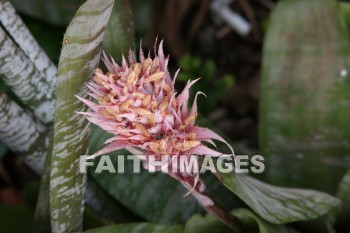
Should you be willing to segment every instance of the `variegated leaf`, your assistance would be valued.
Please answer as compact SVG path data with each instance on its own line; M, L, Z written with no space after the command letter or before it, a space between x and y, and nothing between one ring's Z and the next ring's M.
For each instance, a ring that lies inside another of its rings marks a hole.
M84 83L92 74L97 65L100 58L100 48L108 21L114 4L114 0L97 1L93 0L88 0L80 7L67 29L64 39L58 70L56 92L53 145L53 151L51 164L50 185L50 200L51 222L53 232L68 232L81 230L82 218L84 204L83 199L84 198L86 175L79 172L79 162L80 156L86 154L86 150L88 143L89 123L75 112L80 111L87 111L86 107L73 95L87 97L87 91Z
M25 54L33 63L37 70L39 70L44 76L52 88L49 91L53 89L55 85L57 69L55 65L51 61L46 54L41 48L26 26L21 19L12 5L10 1L0 1L0 22L11 37L19 47ZM51 116L50 120L53 121L53 116Z
M53 92L54 84L45 77L44 73L40 72L24 53L12 40L7 34L1 26L0 29L0 76L25 105L29 107L39 119L46 123L51 122L53 117L53 106L54 96Z
M43 167L49 141L45 132L47 128L34 118L30 113L25 111L5 94L0 91L0 140L6 144L11 150L23 156L30 167L38 174L40 174Z

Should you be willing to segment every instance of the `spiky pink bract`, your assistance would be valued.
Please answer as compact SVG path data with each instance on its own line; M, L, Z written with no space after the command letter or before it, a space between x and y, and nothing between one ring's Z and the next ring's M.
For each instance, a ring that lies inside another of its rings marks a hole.
M95 99L96 103L77 96L82 102L89 106L92 112L80 112L80 114L85 115L88 120L115 135L106 141L107 145L92 156L106 154L121 149L127 149L133 153L146 155L166 156L170 162L178 158L189 158L193 155L221 156L221 153L206 146L204 142L212 144L214 139L226 143L234 156L233 148L221 137L210 129L196 126L195 121L197 117L197 97L201 92L196 94L192 108L188 111L189 93L190 88L198 79L188 82L181 94L177 95L174 88L174 84L178 70L172 79L166 67L170 57L164 57L162 41L159 46L158 51L153 59L148 55L146 59L141 48L138 62L131 50L129 54L128 63L124 57L121 65L116 64L113 60L104 55L104 61L108 71L105 75L101 69L97 69L93 80L87 84L91 91L90 95ZM199 178L199 173L170 171L168 174L183 184L205 209L236 231L243 232L240 222L236 218L214 202L205 192L205 185Z
M92 112L81 112L88 120L114 135L113 137L106 141L106 146L95 154L95 156L109 153L123 148L130 149L135 147L142 150L145 154L160 156L190 156L194 154L199 155L220 156L221 153L207 147L203 142L212 143L213 139L221 141L227 144L233 153L231 146L221 137L209 129L195 126L197 111L196 97L192 107L189 111L189 89L198 79L188 82L181 94L177 95L174 88L176 76L172 79L167 69L169 57L165 57L163 51L163 42L159 46L158 51L153 59L149 56L145 57L141 49L138 62L131 50L129 54L128 63L124 57L121 65L116 64L113 60L104 55L104 61L108 71L105 75L101 69L97 69L93 80L87 84L91 91L90 95L95 99L96 103L77 97L91 108Z

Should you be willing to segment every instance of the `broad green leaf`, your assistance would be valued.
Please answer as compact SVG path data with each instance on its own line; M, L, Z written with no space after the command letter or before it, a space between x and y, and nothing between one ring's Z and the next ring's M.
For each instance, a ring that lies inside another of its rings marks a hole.
M341 210L339 214L339 218L337 220L336 224L342 229L344 229L349 228L350 224L349 223L350 217L349 219L350 213L350 169L343 178L340 184L337 196L342 200L342 205Z
M237 209L232 212L232 214L236 216L237 218L241 220L248 231L249 232L269 233L297 233L297 231L285 225L280 225L272 224L266 221L260 217L253 213L247 209Z
M235 215L243 224L248 233L254 232L259 233L296 233L296 231L286 226L282 225L278 225L272 224L264 220L253 213L247 209L237 209L233 211L232 210L231 214ZM233 231L229 228L211 215L205 215L207 216L195 215L186 223L184 233L229 233Z
M134 38L135 36L133 20L131 9L129 4L129 0L117 0L114 5L112 13L106 31L102 46L107 55L111 55L117 62L121 61L122 55L123 54L127 55L130 48L134 47L135 40Z
M183 231L183 227L178 225L169 226L163 225L158 225L151 223L131 223L129 224L121 224L108 226L94 229L86 231L83 232L86 233L117 233L115 232L122 233L140 233L138 232L147 233L182 233Z
M349 166L350 134L349 118L350 112L350 39L343 18L340 13L337 1L329 0L287 0L278 2L272 14L264 45L260 114L260 147L265 158L266 170L266 180L276 185L316 189L329 192L334 194L341 179Z
M262 218L271 223L278 224L282 224L299 221L307 221L316 219L323 216L337 208L339 208L340 200L327 194L312 190L308 190L284 188L278 187L264 183L249 176L244 174L221 174L221 180L224 185L242 200L257 214Z
M166 224L182 223L186 222L189 217L196 213L203 212L203 210L191 195L183 197L187 192L180 183L174 180L168 176L160 173L150 174L142 169L141 174L136 174L132 172L132 161L126 162L125 174L110 174L106 173L96 174L92 168L89 173L101 187L107 191L113 197L138 215L149 221ZM241 205L239 204L237 198L220 185L220 184L214 176L204 177L209 193L222 205L228 210ZM93 125L92 130L89 155L93 153L102 147L104 141L112 136ZM126 155L130 153L125 151L111 154L112 163L116 165L117 155ZM97 167L97 159L95 165Z
M184 229L184 233L231 233L232 231L230 228L222 223L217 219L213 216L208 214L204 216L200 214L195 214L197 215L192 216L187 222Z
M83 233L103 233L116 232L120 233L127 232L140 232L151 233L155 232L178 233L228 233L232 232L232 230L212 216L210 215L202 216L198 214L190 218L184 227L177 225L168 226L162 225L157 225L149 223L139 223L125 224L113 225L105 227L93 229ZM286 226L280 225L274 225L265 221L246 209L237 209L231 213L242 220L248 232L267 233L296 233L296 231Z
M96 212L99 216L104 217L111 220L115 222L131 222L140 221L140 218L134 214L128 209L122 205L115 199L110 195L99 185L97 183L91 176L88 176L87 188L85 195L85 201L86 205L90 207L92 211Z
M75 112L88 110L74 95L78 95L87 99L87 87L83 84L93 73L93 71L97 66L100 59L100 48L103 38L105 29L111 13L114 2L114 0L97 1L93 0L88 0L79 8L68 27L64 37L62 50L58 67L56 91L53 144L53 149L51 162L50 185L50 200L51 226L53 232L65 232L80 231L83 217L83 200L85 191L86 175L79 172L79 164L80 156L86 154L89 137L89 124L85 119Z
M108 225L108 221L100 216L96 214L88 207L84 210L83 228L85 230L101 227L107 226Z
M69 0L28 0L24 1L20 0L11 0L16 9L20 12L42 20L47 22L51 24L64 26L68 24L71 20L78 8L80 4L84 3L84 0L73 0L75 1Z

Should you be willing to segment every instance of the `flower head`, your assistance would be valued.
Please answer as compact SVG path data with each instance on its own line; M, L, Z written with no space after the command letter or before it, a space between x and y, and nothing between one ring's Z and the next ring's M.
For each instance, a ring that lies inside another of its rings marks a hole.
M88 120L114 135L106 142L106 146L94 155L96 156L109 153L123 148L131 150L137 148L148 154L159 156L180 156L203 155L218 156L222 154L208 147L202 142L212 143L213 139L221 141L227 144L233 153L232 149L224 139L209 129L196 126L195 121L197 117L197 97L201 92L197 93L191 109L189 109L189 89L198 79L188 82L184 89L179 95L175 92L174 84L178 70L173 79L166 68L170 57L165 57L163 51L163 43L161 42L154 58L145 57L141 48L138 61L131 50L127 62L124 57L121 65L116 64L114 60L104 55L104 61L108 71L105 75L101 69L97 69L93 80L87 84L91 91L90 95L95 99L96 103L77 97L91 108L92 112L81 112Z

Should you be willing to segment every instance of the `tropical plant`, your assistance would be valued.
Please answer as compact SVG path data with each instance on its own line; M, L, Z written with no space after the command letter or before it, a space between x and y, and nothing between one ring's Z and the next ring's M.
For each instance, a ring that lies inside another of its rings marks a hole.
M167 68L168 59L164 55L161 44L154 58L145 58L141 51L138 60L131 49L128 64L120 55L134 45L134 32L130 8L127 0L88 0L79 7L71 6L76 11L64 34L58 68L53 64L29 31L9 1L0 0L0 74L5 90L0 91L0 139L7 148L22 156L27 163L41 178L33 220L30 224L30 213L23 207L17 209L0 205L1 212L9 213L4 219L18 215L28 229L18 228L18 224L0 226L1 231L13 233L15 228L20 232L41 232L87 232L91 233L114 232L277 232L303 232L307 229L321 229L325 232L331 232L339 210L341 225L346 221L349 203L349 172L342 180L337 197L319 191L306 189L284 188L265 183L247 174L213 172L201 177L197 174L159 173L151 174L145 169L137 175L127 168L124 174L95 173L98 162L85 173L80 171L81 155L97 156L108 153L112 162L119 161L118 156L126 153L125 148L138 155L135 145L149 153L162 154L175 153L180 156L190 157L194 154L215 156L225 152L221 143L215 148L207 146L215 140L227 145L231 154L235 144L222 138L214 127L194 126L197 115L196 99L188 112L189 88L196 81L188 82L181 95L176 94L173 79ZM324 53L319 58L325 71L318 76L328 84L318 88L331 88L334 92L330 99L341 98L343 103L349 100L346 90L347 79L341 79L344 72L340 73L341 85L337 82L328 82L323 74L328 70L346 70L349 41L345 32L342 18L337 16L337 3L329 0L287 0L281 2L275 10L267 34L265 45L262 113L263 121L261 138L263 149L273 157L282 151L276 144L279 140L289 138L300 136L296 129L303 124L301 115L293 119L287 115L274 120L275 111L282 109L279 100L289 101L287 94L296 94L311 105L306 113L317 111L320 103L311 95L300 91L299 80L308 78L301 75L289 93L273 99L280 92L274 90L274 81L285 74L284 70L290 66L297 67L296 72L290 72L291 76L319 65L305 62L301 59L288 60L288 53L299 57L298 51L318 52L317 46L328 40L334 43L329 49L337 59L329 61ZM289 48L288 35L278 30L305 28L293 13L285 21L279 20L287 8L305 15L311 25L317 24L321 12L328 16L327 20L333 27L319 29L324 37L318 44L307 44L305 50L303 41L296 41L297 48ZM342 135L327 134L332 140L343 139L346 135L346 112L337 104L331 111L338 113L334 121L331 114L320 122L321 129L332 128L334 122L345 128ZM57 11L61 17L39 14L35 8L31 14L49 18L53 22L68 22L67 18L59 6ZM103 46L106 54L112 54L117 62L104 56L107 71L98 68ZM280 180L284 181L286 168L270 165L281 175ZM280 90L284 90L286 82L293 82L295 77L288 77L287 81L283 78ZM277 56L270 49L278 40L279 44ZM317 175L324 178L328 173L317 171ZM341 41L341 49L335 48L335 41ZM302 112L300 105L294 106L293 111ZM82 114L99 127L91 126ZM137 101L142 108L129 107ZM305 132L314 133L314 128L310 126ZM307 127L314 118L306 118ZM97 101L92 103L88 94L93 96ZM193 196L183 197L187 190ZM47 1L62 6L57 0ZM295 21L297 26L284 26ZM291 119L293 124L286 128L289 123L285 119ZM102 150L105 140L110 143ZM175 133L167 135L166 128ZM312 148L317 157L318 148ZM309 13L308 9L320 8ZM133 166L129 160L126 167ZM203 216L204 210L210 213ZM328 62L334 62L330 68ZM345 203L341 209L341 200Z

